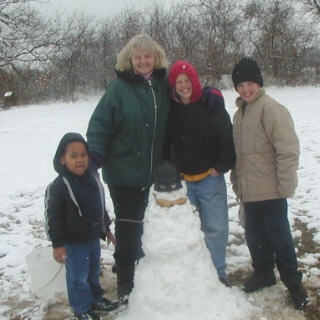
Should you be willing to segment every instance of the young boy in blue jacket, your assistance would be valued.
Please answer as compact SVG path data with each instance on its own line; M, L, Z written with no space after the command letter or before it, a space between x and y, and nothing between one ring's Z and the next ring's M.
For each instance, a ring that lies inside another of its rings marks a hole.
M74 318L79 320L100 319L99 312L104 311L110 311L117 308L118 304L103 297L103 290L99 284L100 264L100 238L105 239L115 244L115 239L109 228L110 222L105 206L104 190L97 172L91 169L89 162L88 147L86 142L80 134L71 132L64 135L59 144L54 159L54 168L59 176L47 186L45 197L45 207L46 229L48 236L52 243L54 259L60 263L65 263L66 269L66 277L68 296L70 305L74 311Z

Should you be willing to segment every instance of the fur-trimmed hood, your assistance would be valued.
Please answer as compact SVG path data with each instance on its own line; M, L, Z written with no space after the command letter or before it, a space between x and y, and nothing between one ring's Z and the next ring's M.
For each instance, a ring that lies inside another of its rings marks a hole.
M141 75L135 74L132 70L120 71L116 69L115 70L117 77L122 79L130 83L135 83L144 82L145 80ZM152 78L163 79L165 79L167 72L165 68L162 68L158 69L154 69L152 73Z

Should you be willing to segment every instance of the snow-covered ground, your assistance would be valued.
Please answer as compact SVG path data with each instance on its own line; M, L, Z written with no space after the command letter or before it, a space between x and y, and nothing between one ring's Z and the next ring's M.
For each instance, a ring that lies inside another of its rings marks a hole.
M204 244L197 217L188 205L163 210L155 205L152 196L146 217L144 245L147 256L138 265L136 275L136 286L130 298L129 312L125 312L118 318L135 320L152 319L178 320L183 319L211 320L220 319L304 319L304 313L293 310L284 287L279 281L277 285L248 296L237 287L250 268L250 257L244 241L243 230L238 221L235 198L229 185L230 223L230 233L228 251L228 271L234 286L229 289L220 285ZM0 178L0 320L36 319L65 319L69 312L55 316L45 303L39 300L32 291L25 257L36 248L49 246L44 230L43 200L46 186L56 175L52 166L52 160L59 140L65 132L74 131L84 135L91 114L100 96L73 104L35 105L0 111L0 149L1 155ZM312 87L276 88L266 88L269 94L287 107L291 112L301 144L301 157L299 169L299 184L294 198L289 200L289 216L295 240L301 269L305 271L304 280L308 288L312 289L312 304L319 309L320 293L316 291L320 286L320 208L320 89ZM103 261L104 277L102 281L109 295L114 296L115 278L111 273L112 257L112 248L103 245ZM234 90L225 90L224 94L227 108L232 117L235 110L234 101L236 94ZM113 213L111 201L107 193L107 204L111 217ZM66 304L61 303L54 310L68 310Z

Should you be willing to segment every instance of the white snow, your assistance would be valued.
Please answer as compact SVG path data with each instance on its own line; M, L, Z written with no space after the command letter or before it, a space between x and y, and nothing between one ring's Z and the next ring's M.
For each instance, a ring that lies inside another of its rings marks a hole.
M232 319L243 319L254 312L254 307L248 302L244 293L237 288L229 289L221 284L213 267L209 253L205 246L203 234L200 230L200 222L197 214L193 212L192 207L188 201L185 205L159 209L155 204L155 199L151 195L149 208L146 213L145 229L143 239L144 248L146 256L138 265L136 269L134 290L129 299L130 307L127 314L119 319L127 319L152 320L179 319L189 320L198 319L208 320L213 319L227 320Z
M4 97L9 97L13 95L13 92L9 91L4 93Z
M49 246L44 229L43 201L45 188L56 176L52 162L57 145L64 132L73 131L85 135L88 121L100 97L96 97L72 104L55 103L47 105L34 105L0 111L0 148L1 152L0 185L0 319L46 319L47 305L36 297L32 291L25 257L37 247ZM261 319L273 319L269 316L281 312L289 315L287 319L304 319L300 312L292 311L284 287L279 281L277 285L252 295L246 295L238 287L225 288L218 280L200 231L199 220L189 204L168 209L159 208L150 194L150 204L146 213L145 233L143 239L146 257L137 265L135 287L130 299L130 309L117 318L134 320L153 319L179 320L183 319L210 320L221 319L248 319L257 315ZM291 112L301 144L301 154L299 170L299 185L293 199L289 199L289 218L291 225L297 219L304 223L307 229L313 231L313 240L320 243L320 169L320 148L319 144L320 124L320 89L315 87L279 88L272 87L266 89L269 94L287 107ZM229 195L230 235L227 260L229 273L251 269L250 255L244 242L243 230L238 221L236 201L229 184L228 189ZM320 287L320 273L316 266L320 258L319 254L311 253L298 258L301 268L306 271L304 280L310 282L315 289ZM232 117L235 110L234 101L237 96L235 90L224 90L224 94L228 111ZM113 248L103 246L103 260L112 263ZM293 230L293 235L298 244L299 251L301 232ZM107 192L107 205L111 216L113 216L112 204ZM270 314L266 314L263 308L269 304Z

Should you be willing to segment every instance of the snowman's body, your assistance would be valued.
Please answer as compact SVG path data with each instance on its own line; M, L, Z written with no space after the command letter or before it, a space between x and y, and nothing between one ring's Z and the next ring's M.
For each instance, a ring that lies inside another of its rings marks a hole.
M252 307L241 290L235 287L227 289L219 280L208 251L205 245L204 236L200 228L200 223L198 215L187 199L183 205L174 205L167 207L160 207L157 203L157 199L163 199L171 201L182 198L186 198L186 189L184 185L183 188L169 193L156 192L152 189L150 193L149 202L145 217L143 240L143 248L146 255L136 267L133 291L129 298L129 309L117 319L144 320L226 320L244 319L244 312L239 308L252 311Z

